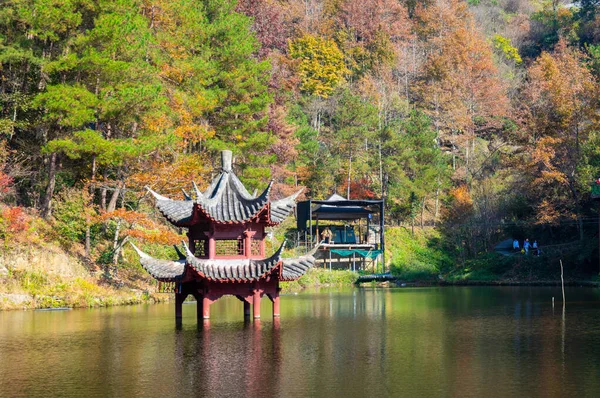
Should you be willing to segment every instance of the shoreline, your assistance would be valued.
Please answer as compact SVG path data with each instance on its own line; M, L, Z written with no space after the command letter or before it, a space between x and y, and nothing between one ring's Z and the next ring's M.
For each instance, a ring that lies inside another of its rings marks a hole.
M540 281L511 281L507 280L487 281L476 280L456 281L403 281L399 279L394 279L381 282L374 281L355 283L358 286L371 284L380 285L396 285L391 287L417 287L440 286L498 286L524 286L540 287L547 286L561 286L561 281L546 280ZM600 281L576 280L564 281L565 287L600 287Z
M371 287L382 288L407 288L430 287L449 287L456 286L467 287L471 286L484 287L510 286L515 287L560 287L561 282L548 280L544 281L458 281L454 282L444 281L435 282L429 281L418 281L404 282L400 280L395 281L352 283L351 284L335 283L329 283L309 285L304 285L295 289L286 289L281 293L284 295L295 294L309 289L320 288L336 288L348 287L367 288ZM79 309L107 308L112 307L146 304L157 304L171 301L172 298L170 293L156 293L150 294L147 298L108 304L109 305L77 306L53 307L30 305L24 305L20 306L19 304L4 306L0 305L0 312L7 311L38 311L43 310L47 311ZM577 280L565 281L565 287L596 288L600 288L600 282L595 281ZM9 299L10 294L0 294L0 299Z

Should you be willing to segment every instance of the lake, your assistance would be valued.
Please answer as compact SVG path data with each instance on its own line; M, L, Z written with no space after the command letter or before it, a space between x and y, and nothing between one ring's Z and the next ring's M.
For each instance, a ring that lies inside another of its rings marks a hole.
M184 304L183 328L176 330L173 303L89 310L0 312L0 397L106 396L115 397L203 396L208 397L300 396L323 397L406 396L486 396L573 397L600 396L600 288L567 288L567 309L563 315L560 288L540 287L433 287L428 288L357 288L311 291L281 297L281 319L277 323L272 320L270 302L263 300L262 322L243 322L243 304L234 298L225 298L212 305L210 323L197 325L195 304ZM556 307L552 308L552 297L556 297Z

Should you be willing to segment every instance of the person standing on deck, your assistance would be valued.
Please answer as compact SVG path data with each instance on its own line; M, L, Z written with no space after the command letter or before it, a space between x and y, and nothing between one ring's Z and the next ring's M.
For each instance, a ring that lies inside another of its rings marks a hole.
M331 230L328 227L322 232L321 237L325 244L329 244L333 235Z
M525 254L528 254L529 250L531 246L528 239L525 239L525 241L523 247L525 251Z

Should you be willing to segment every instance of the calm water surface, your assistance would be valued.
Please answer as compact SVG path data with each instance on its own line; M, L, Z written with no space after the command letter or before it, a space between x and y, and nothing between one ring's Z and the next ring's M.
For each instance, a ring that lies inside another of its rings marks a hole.
M553 311L551 297L560 298L560 289L519 287L436 287L430 288L321 290L282 297L280 323L273 323L270 304L263 299L263 321L244 323L241 303L235 299L224 299L211 306L211 322L197 327L194 304L185 305L183 329L175 330L173 304L55 312L0 312L0 397L104 396L117 397L201 396L212 397L272 396L351 397L388 396L457 396L600 397L600 289L577 288L567 289L567 306L564 318L560 303Z

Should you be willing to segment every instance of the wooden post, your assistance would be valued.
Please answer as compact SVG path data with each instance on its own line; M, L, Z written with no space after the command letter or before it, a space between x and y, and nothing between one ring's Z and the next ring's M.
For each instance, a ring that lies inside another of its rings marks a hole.
M200 322L203 318L203 299L202 295L198 294L195 295L195 296L197 304L196 311L197 309L197 322L200 323Z
M561 273L561 286L562 290L563 306L563 311L565 307L565 293L564 284L563 267L562 260L558 260L560 261Z
M312 221L312 200L309 199L309 223L310 241L310 246L309 246L312 250L313 244L313 240Z
M243 302L244 314L244 318L250 318L251 313L250 304L248 301L244 300Z
M182 322L182 306L185 299L186 294L185 296L183 293L176 293L175 296L175 312L176 324L181 326Z
M261 300L260 291L258 290L254 290L253 297L253 311L254 319L260 319L260 304Z
M367 216L366 227L366 234L365 243L367 244L371 243L369 242L370 228L370 220L371 214L370 212Z
M211 301L205 296L203 296L202 303L202 309L203 319L209 319L210 317L210 309Z

